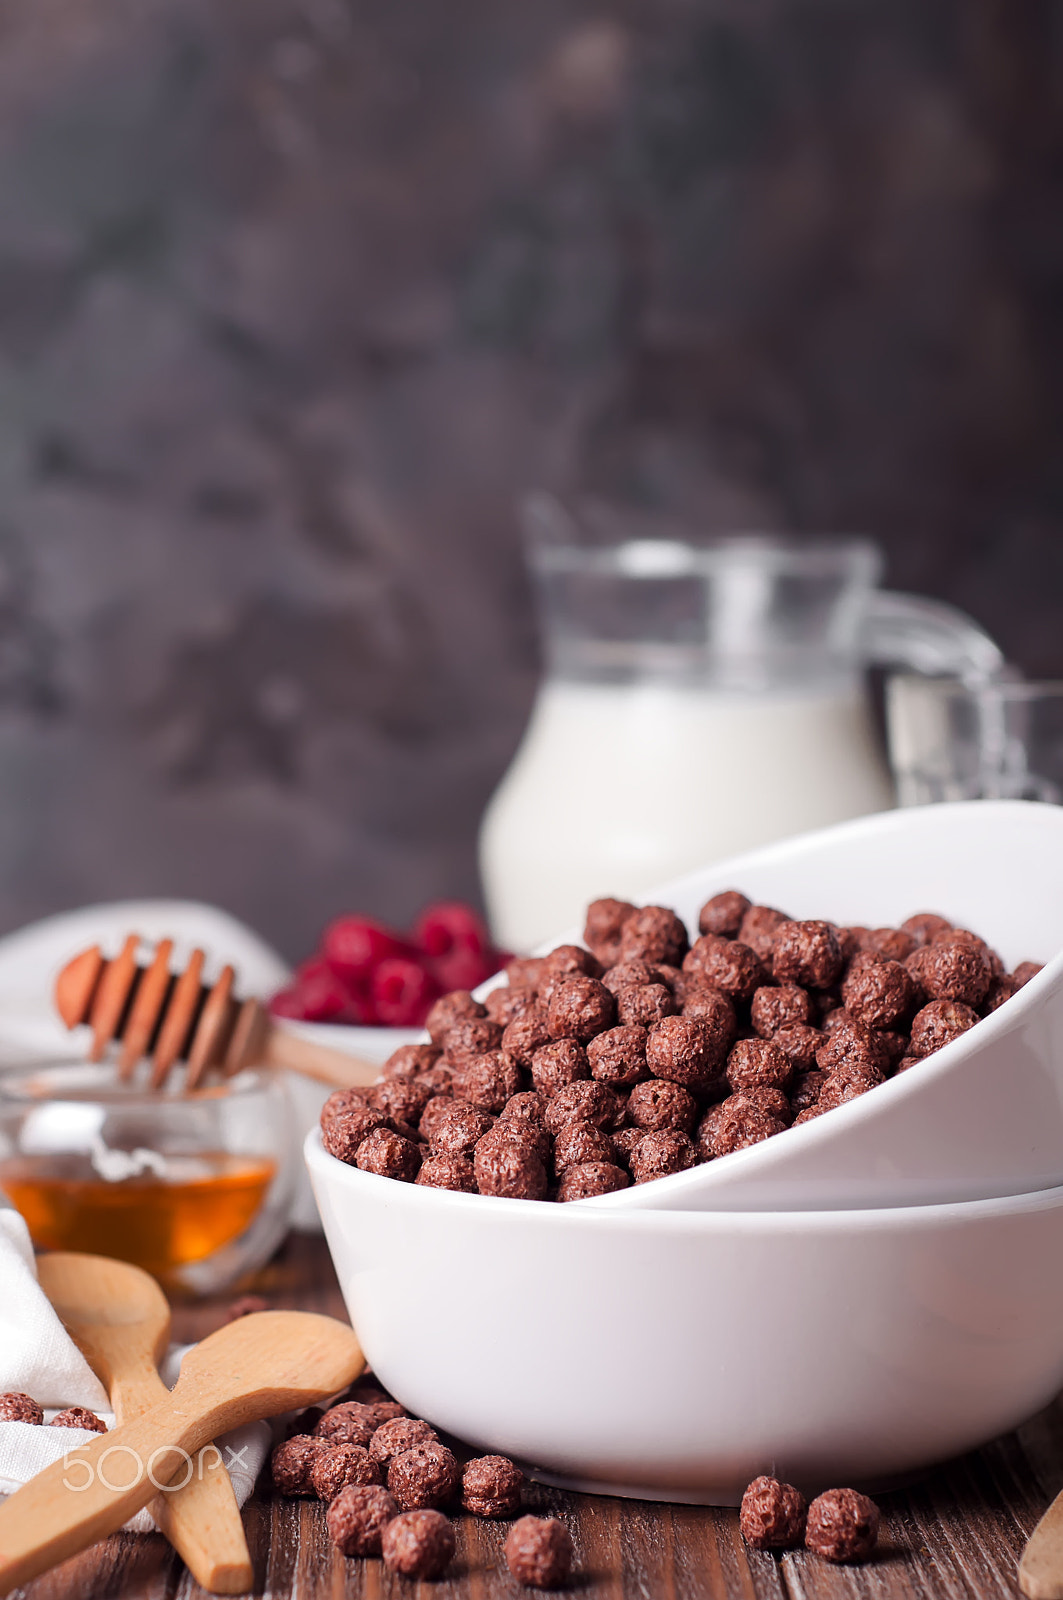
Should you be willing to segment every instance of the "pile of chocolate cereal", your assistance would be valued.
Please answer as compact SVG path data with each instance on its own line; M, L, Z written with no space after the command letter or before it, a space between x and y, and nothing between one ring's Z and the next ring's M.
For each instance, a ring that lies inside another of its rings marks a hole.
M522 1472L506 1457L490 1454L461 1464L428 1423L415 1418L381 1392L358 1387L361 1398L344 1401L321 1413L306 1413L302 1423L313 1431L293 1435L273 1450L271 1465L274 1484L281 1495L321 1499L327 1504L326 1525L333 1544L346 1557L382 1557L387 1569L413 1579L433 1579L443 1574L455 1554L455 1530L441 1508L450 1506L486 1520L514 1518L503 1551L510 1573L525 1586L561 1588L571 1577L573 1558L572 1538L559 1519L520 1515L524 1481Z
M1025 961L1011 973L983 939L933 913L916 913L897 928L870 928L794 918L731 889L703 905L693 945L680 918L668 908L601 898L589 907L583 946L563 944L543 957L511 961L506 983L478 1003L469 991L455 991L436 1001L426 1021L432 1043L398 1048L371 1090L334 1093L322 1112L323 1144L331 1155L371 1173L418 1184L493 1196L566 1202L606 1193L718 1159L834 1109L916 1064L975 1025L1018 991L1041 967Z

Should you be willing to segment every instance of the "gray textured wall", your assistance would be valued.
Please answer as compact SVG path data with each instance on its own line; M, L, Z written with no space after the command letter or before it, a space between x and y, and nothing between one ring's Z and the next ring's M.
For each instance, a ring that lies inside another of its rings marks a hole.
M892 583L944 595L976 614L1030 672L1063 672L1060 431L1063 360L1060 7L1035 0L635 0L600 8L557 0L225 0L0 0L0 927L92 898L165 891L224 903L297 955L326 915L356 904L402 918L433 894L475 892L474 841L478 815L518 736L534 682L535 647L512 510L517 491L533 483L590 488L685 514L702 529L866 530L889 547Z

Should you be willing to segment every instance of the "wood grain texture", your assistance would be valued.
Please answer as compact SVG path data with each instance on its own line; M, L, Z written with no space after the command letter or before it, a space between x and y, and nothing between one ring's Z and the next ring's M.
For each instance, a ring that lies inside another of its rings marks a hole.
M1016 1600L1017 1566L1027 1539L1063 1482L1063 1406L1058 1400L1013 1434L934 1472L905 1490L879 1497L884 1520L876 1559L856 1569L837 1568L803 1551L777 1557L747 1550L739 1536L737 1512L576 1495L536 1484L528 1488L529 1509L560 1517L572 1532L582 1576L572 1592L582 1600ZM421 1588L389 1575L379 1561L343 1560L328 1542L321 1504L277 1498L263 1482L243 1512L257 1596L325 1600L526 1600L530 1593L509 1577L501 1554L507 1526L464 1517L458 1521L456 1560L443 1581ZM161 1537L114 1536L24 1588L29 1600L200 1600L205 1595ZM324 1243L298 1235L254 1281L241 1286L265 1297L271 1305L344 1315ZM174 1308L174 1337L193 1341L214 1330L226 1315L229 1297Z

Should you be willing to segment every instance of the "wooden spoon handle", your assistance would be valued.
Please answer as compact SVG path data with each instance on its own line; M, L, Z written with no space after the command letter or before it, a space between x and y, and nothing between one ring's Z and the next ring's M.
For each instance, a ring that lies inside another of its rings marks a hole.
M198 1583L211 1593L242 1594L253 1586L253 1569L235 1493L219 1448L210 1443L191 1457L192 1475L185 1468L176 1479L189 1478L183 1487L157 1494L147 1507L162 1533L168 1538ZM140 1415L170 1396L154 1367L145 1367L130 1377L118 1377L111 1385L110 1394L119 1424Z
M1031 1600L1063 1600L1063 1492L1053 1501L1036 1527L1027 1544L1019 1566L1018 1579L1021 1590Z
M369 1087L381 1075L379 1066L287 1032L270 1025L264 1042L261 1064L296 1072L339 1089Z

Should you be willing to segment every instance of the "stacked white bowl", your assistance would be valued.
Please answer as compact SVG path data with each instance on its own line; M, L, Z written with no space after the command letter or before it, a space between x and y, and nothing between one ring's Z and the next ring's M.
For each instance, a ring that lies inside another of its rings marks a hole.
M478 1448L516 1456L540 1477L609 1493L732 1504L755 1474L771 1471L813 1492L839 1482L878 1488L1010 1429L1047 1402L1063 1383L1063 807L1017 802L978 802L897 811L828 829L687 876L647 899L674 907L695 931L698 907L715 892L733 887L795 915L874 925L895 924L916 910L937 910L993 943L1009 966L1030 958L1046 968L976 1029L870 1094L742 1153L608 1197L563 1206L486 1198L396 1183L338 1163L309 1135L306 1159L345 1299L371 1366L402 1403Z

